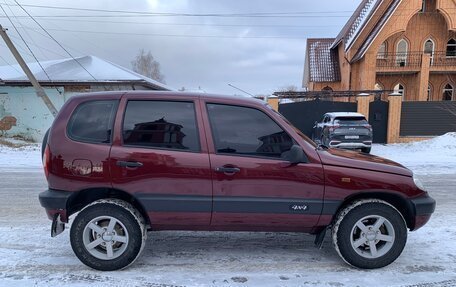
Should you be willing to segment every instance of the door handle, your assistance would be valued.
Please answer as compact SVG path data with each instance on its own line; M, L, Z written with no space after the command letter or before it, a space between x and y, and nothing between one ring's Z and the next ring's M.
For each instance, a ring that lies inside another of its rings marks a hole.
M117 166L124 167L128 167L132 168L139 167L143 166L143 163L139 162L129 161L118 161L116 162Z
M217 172L231 174L237 173L240 172L240 169L236 167L219 167L214 170Z

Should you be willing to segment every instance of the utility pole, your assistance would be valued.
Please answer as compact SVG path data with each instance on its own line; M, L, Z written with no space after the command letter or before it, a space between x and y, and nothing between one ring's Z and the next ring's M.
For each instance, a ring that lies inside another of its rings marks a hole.
M58 111L50 100L45 91L41 86L27 65L10 39L6 32L7 30L0 25L0 34L3 39L20 66L30 81L32 85L35 89L37 96L41 98L54 117L56 116Z

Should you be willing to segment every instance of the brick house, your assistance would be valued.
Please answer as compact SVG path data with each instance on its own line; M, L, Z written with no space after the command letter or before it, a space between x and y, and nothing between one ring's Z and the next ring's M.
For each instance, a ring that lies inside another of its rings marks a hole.
M332 90L336 91L357 90L375 90L396 91L402 93L404 101L429 101L456 100L456 2L452 0L363 0L336 38L308 39L306 53L303 82L303 87L309 91Z

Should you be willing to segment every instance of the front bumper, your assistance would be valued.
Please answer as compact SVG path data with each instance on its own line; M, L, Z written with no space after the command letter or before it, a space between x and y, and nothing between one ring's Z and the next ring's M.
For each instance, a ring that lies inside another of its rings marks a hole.
M414 213L414 221L413 229L411 230L416 230L425 225L429 220L431 216L435 209L436 203L436 201L431 197L428 194L409 200L412 205Z

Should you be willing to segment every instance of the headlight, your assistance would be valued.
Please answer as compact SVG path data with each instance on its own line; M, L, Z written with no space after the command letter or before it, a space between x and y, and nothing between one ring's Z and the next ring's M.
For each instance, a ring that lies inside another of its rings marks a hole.
M413 180L416 186L417 187L422 190L425 191L426 191L426 189L422 182L419 180L415 174L413 174Z

